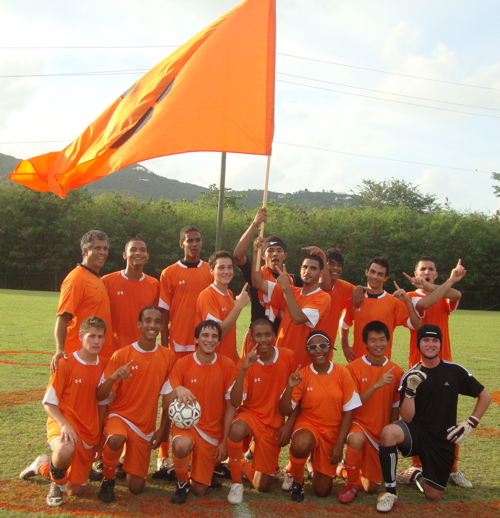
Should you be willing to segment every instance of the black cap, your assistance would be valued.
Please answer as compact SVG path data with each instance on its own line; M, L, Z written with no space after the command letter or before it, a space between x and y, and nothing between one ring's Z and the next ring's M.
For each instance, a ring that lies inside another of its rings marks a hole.
M431 324L427 324L420 327L417 332L417 347L421 346L420 345L420 340L425 337L431 337L438 338L442 342L442 333L439 327L435 325Z

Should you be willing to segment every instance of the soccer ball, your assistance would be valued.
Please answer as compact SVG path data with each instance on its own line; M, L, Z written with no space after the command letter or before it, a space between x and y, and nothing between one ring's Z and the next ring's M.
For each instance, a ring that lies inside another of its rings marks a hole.
M201 417L201 408L198 402L196 401L188 403L180 403L176 397L169 406L168 414L172 424L182 429L187 429L197 425Z

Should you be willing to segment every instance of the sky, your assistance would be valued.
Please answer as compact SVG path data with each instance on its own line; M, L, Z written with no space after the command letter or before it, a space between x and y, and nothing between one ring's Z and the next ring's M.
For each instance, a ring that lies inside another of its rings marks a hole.
M277 38L275 127L269 189L277 192L316 191L355 192L364 178L380 181L398 178L416 185L422 192L436 195L437 201L459 211L492 213L500 209L500 198L494 197L491 171L500 172L500 30L500 1L489 0L441 2L429 1L277 0ZM239 4L238 0L88 0L84 2L19 0L2 0L0 43L0 152L22 159L61 149L78 136L98 115L146 71L224 13ZM207 187L219 181L220 153L189 153L146 161L142 165L163 176ZM232 154L227 157L226 186L236 190L264 188L266 157ZM117 74L94 74L112 71L129 71Z

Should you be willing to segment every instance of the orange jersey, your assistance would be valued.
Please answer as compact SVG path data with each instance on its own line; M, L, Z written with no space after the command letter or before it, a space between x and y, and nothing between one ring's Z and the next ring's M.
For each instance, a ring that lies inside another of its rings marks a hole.
M280 313L280 308L272 304L269 295L263 293L259 290L257 290L258 296L260 302L265 308L265 314L268 319L272 322L274 322L276 318L281 318ZM263 279L275 284L277 283L276 278L268 267L265 265L261 267L261 272ZM287 274L289 281L292 286L294 285L293 278L290 274Z
M102 377L101 384L107 379L120 367L132 360L134 361L128 368L131 374L130 378L115 382L112 389L108 411L109 416L117 415L128 423L136 427L135 431L146 438L155 431L159 394L169 375L176 360L176 356L170 349L157 345L153 351L143 351L136 342L115 352L107 365Z
M399 366L390 360L386 359L383 365L379 366L371 364L366 355L348 364L346 367L350 373L355 383L357 392L361 394L374 384L383 374L392 368L393 381L389 384L377 389L371 397L360 407L355 410L354 415L354 422L358 423L369 436L379 445L381 432L383 427L390 423L390 419L392 408L399 407L400 395L398 390L403 371Z
M449 316L458 306L458 301L454 301L443 298L425 311L425 315L422 319L422 325L428 324L432 324L436 325L440 328L442 333L441 348L439 355L440 358L446 361L452 361L451 346L449 334ZM417 347L417 332L414 330L410 330L410 348L408 369L420 361L420 352ZM413 299L415 304L420 299L425 297L425 294L419 291L414 292L409 292L408 296Z
M378 320L386 324L390 332L390 339L386 354L387 358L391 359L393 332L396 326L403 325L411 329L410 316L407 308L404 302L383 291L381 295L377 298L365 296L360 307L354 308L349 305L342 320L342 326L346 329L350 327L354 324L354 332L353 345L355 357L359 358L366 353L366 348L362 340L362 331L365 325L372 321Z
M331 297L331 303L330 310L326 319L322 323L321 330L327 333L331 341L332 347L334 346L338 332L339 324L343 312L351 303L351 299L355 286L348 282L340 279L337 279L333 285L332 290L325 292Z
M79 265L67 275L62 284L58 308L56 314L61 316L64 312L73 315L67 327L67 333L64 346L67 353L71 353L80 350L79 329L82 322L85 318L92 316L98 316L106 322L107 326L106 336L108 337L104 344L100 354L101 359L109 359L114 350L112 337L113 335L111 314L109 297L105 287L99 275L82 265Z
M265 425L275 428L280 428L284 423L284 419L279 412L279 403L280 397L286 387L288 381L289 375L295 371L298 365L293 352L289 349L275 347L275 356L272 364L265 365L259 359L250 367L246 370L244 381L244 400L238 411L249 411L256 415L259 421ZM244 358L241 358L237 366L237 373L244 359Z
M291 286L295 299L302 310L309 320L303 324L294 324L287 309L282 288L276 283L272 284L268 282L268 289L271 304L279 308L284 314L278 332L276 344L279 347L285 347L293 350L296 356L297 362L302 365L308 365L311 360L305 348L308 334L314 329L322 330L322 326L326 321L330 308L330 296L319 288L316 290L306 295L302 295L303 288Z
M330 367L328 373L319 375L312 364L301 369L299 373L302 379L300 383L292 389L292 402L293 406L300 403L301 409L293 429L299 429L301 420L311 424L320 431L325 430L329 434L335 431L333 435L337 436L339 431L344 412L360 407L361 403L354 382L350 374L344 366L330 362Z
M141 310L145 307L153 305L157 307L159 296L159 282L152 277L144 274L139 281L128 280L123 270L106 275L102 279L109 296L111 308L111 314L113 326L113 342L115 350L130 344L136 341L140 338L140 331L137 326L138 316Z
M230 289L227 294L222 293L213 283L209 287L202 291L198 297L196 304L196 320L195 324L205 320L213 320L220 323L224 321L234 307L234 295ZM234 325L220 342L217 350L219 354L227 356L236 364L239 359L236 347L236 325Z
M196 323L193 317L193 310L196 306L198 295L214 281L208 263L200 260L197 267L189 268L180 261L164 269L160 278L160 297L159 306L169 311L170 326L169 331L169 345L176 353L194 352L196 348L194 333Z
M195 427L200 435L216 446L223 433L224 419L226 408L226 402L229 398L229 390L235 378L235 365L228 357L216 354L212 363L208 365L200 365L195 352L178 360L173 369L167 384L168 389L161 393L167 394L179 386L187 388L194 394L201 408L201 417L199 422Z
M104 363L97 358L97 364L87 364L79 356L77 351L68 355L68 359L61 358L58 363L58 369L51 374L48 386L43 400L43 404L51 404L59 407L60 411L74 429L78 437L88 447L92 447L99 443L100 435L98 411L98 403L96 397L96 391L104 369ZM48 417L48 427L54 420Z

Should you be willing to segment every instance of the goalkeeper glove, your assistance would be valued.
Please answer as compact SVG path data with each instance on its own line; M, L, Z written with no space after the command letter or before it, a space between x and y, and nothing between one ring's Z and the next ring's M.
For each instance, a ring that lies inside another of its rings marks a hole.
M471 415L466 422L462 422L448 429L447 440L453 443L457 444L461 444L465 439L479 423L479 419Z
M418 387L421 383L427 379L427 374L421 370L422 365L420 361L412 370L407 377L407 384L405 392L405 397L410 398L414 398L416 395L416 391Z

